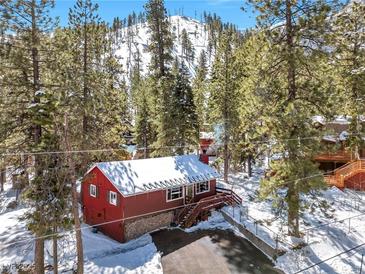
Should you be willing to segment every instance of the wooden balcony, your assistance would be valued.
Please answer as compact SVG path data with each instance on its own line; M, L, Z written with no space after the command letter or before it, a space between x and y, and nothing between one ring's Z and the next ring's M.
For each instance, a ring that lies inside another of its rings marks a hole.
M226 189L217 187L217 194L212 196L207 197L202 199L198 202L189 204L183 208L181 212L177 216L175 222L182 227L186 228L191 226L196 223L196 221L203 215L210 211L209 210L214 208L216 209L221 207L225 205L233 205L242 204L242 199L235 193L231 190Z
M350 162L353 158L351 153L346 151L340 150L342 151L340 151L333 153L324 153L319 155L315 157L315 161L320 162L338 162L345 163Z

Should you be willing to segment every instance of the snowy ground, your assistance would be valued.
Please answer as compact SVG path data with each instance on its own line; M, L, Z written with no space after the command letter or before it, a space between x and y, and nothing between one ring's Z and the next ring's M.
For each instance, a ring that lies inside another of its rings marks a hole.
M290 238L286 235L285 214L278 218L272 207L272 201L261 201L257 198L258 194L259 182L262 172L258 171L248 180L243 173L230 176L230 180L233 184L233 190L243 198L244 204L247 208L239 214L240 210L236 208L234 213L236 220L240 220L252 231L271 245L275 247L275 238L280 235L280 248L287 250L286 254L278 258L276 265L288 273L292 273L365 242L365 215L360 215L365 213L365 193L343 192L335 188L328 189L316 194L304 196L308 206L302 214L301 231L304 231L302 240ZM85 257L85 273L162 273L161 256L148 234L125 244L121 244L101 234L92 233L88 226L83 226L83 237ZM32 236L26 227L25 222L19 219L28 209L20 204L14 209L10 206L15 199L16 193L6 184L6 191L0 194L0 271L4 266L13 265L19 263L26 265L33 261L33 245ZM359 273L361 256L365 251L365 247L335 258L308 270L303 273ZM75 247L74 238L71 234L67 234L59 240L60 269L65 273L70 273L74 269ZM207 221L203 222L185 231L190 232L200 229L229 229L238 235L242 236L237 230L226 222L219 213L214 213ZM46 245L46 260L51 266L52 262L52 244L47 240ZM309 245L301 249L292 250L291 246L301 241ZM232 214L232 208L228 207L224 209ZM358 215L350 220L346 219Z
M232 189L243 198L244 210L228 208L223 209L232 215L246 225L245 226L275 248L275 238L279 238L279 247L288 252L277 259L277 266L289 273L293 273L318 262L324 260L344 251L352 248L365 242L365 193L356 193L352 191L341 191L336 188L332 188L316 193L302 197L307 205L301 216L301 230L303 234L303 239L296 239L286 235L287 227L285 223L285 213L279 214L279 218L275 213L272 206L273 201L262 201L258 199L259 180L263 172L257 169L253 177L249 179L241 172L230 177L231 186L220 182L222 186ZM328 261L316 267L307 270L303 273L359 273L360 269L361 255L365 253L365 245L363 247ZM292 251L293 247L299 243L309 244L306 247Z
M115 241L100 233L94 234L86 224L82 228L85 263L85 273L149 273L153 274L162 272L161 257L154 244L150 235L145 235L137 239L124 244ZM5 192L0 194L0 273L4 267L6 268L11 267L13 273L17 273L13 266L19 264L26 266L33 262L34 243L32 234L27 230L26 223L21 218L29 209L25 208L20 205L13 209L6 207L15 200L15 192L10 189L10 184L5 184ZM59 240L58 246L60 262L59 263L60 273L72 273L72 269L75 269L74 260L75 262L75 237L70 233L66 233ZM49 240L45 242L45 259L48 264L52 266L52 244Z

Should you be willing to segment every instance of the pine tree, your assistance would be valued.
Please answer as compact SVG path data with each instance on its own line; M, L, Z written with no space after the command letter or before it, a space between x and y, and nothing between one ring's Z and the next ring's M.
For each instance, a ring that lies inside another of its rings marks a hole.
M365 35L364 31L365 27L365 3L360 1L351 1L344 9L334 16L333 21L333 29L332 46L334 50L331 57L337 77L336 85L341 102L339 104L342 113L351 117L351 121L349 129L349 134L348 145L355 159L360 159L359 149L364 142L362 137L365 132L365 128L361 120L361 116L365 113L365 66L365 51L364 47L365 43Z
M208 83L207 79L208 71L206 54L204 50L200 53L198 64L196 68L196 75L193 81L192 88L193 88L194 102L196 109L198 119L198 123L200 128L207 122L207 103Z
M134 129L135 135L135 141L138 148L142 148L143 158L148 158L150 153L150 149L155 139L155 132L153 129L153 118L151 108L151 83L151 78L147 79L139 79L137 83L134 77L133 86L133 91L135 110L135 125Z
M71 42L71 46L74 50L72 53L75 64L73 70L75 78L74 83L75 84L74 89L78 91L77 87L83 88L78 97L79 101L82 106L82 148L87 149L91 142L91 136L90 132L92 128L90 124L92 117L92 108L93 104L92 99L97 87L95 87L91 81L96 73L92 69L92 61L96 61L102 57L100 56L101 50L101 44L97 41L102 41L105 36L99 17L97 13L98 5L91 2L91 0L78 0L69 13L69 25L71 30L70 34L72 35ZM76 80L80 79L81 83Z
M150 34L150 38L148 46L148 50L151 55L151 62L150 66L156 77L162 77L167 75L168 69L168 65L172 62L172 57L171 53L173 45L173 40L172 35L170 31L170 25L167 16L166 11L163 0L149 0L145 5L146 16L149 30Z
M180 41L181 39L182 54L182 58L184 58L186 62L193 62L194 60L195 54L195 50L191 41L185 28L182 31Z
M9 30L16 35L6 37L9 44L6 61L11 71L2 76L2 84L5 89L4 93L11 94L10 101L17 102L16 106L19 110L19 116L6 120L4 129L10 130L5 134L1 134L6 138L1 142L5 143L10 140L16 140L14 149L43 150L46 137L43 131L52 124L51 116L54 109L54 102L51 98L52 91L46 81L46 77L42 70L41 66L50 62L47 58L48 50L45 46L45 38L54 25L49 15L49 9L53 7L53 1L45 1L30 0L26 1L4 1L0 7L1 18L7 18L9 23ZM47 183L43 170L48 164L37 154L34 159L34 176L27 187L31 197L30 202L34 207L34 211L28 215L28 221L31 225L30 229L36 234L35 247L35 273L44 273L44 237L48 228L49 215L44 214L48 201L48 193L46 193ZM5 112L10 113L10 104Z
M174 126L170 116L171 96L171 77L170 68L172 57L173 38L170 29L170 24L168 20L163 0L150 0L145 6L146 16L148 27L150 34L150 38L148 46L148 51L151 55L150 69L151 87L150 93L152 102L151 105L151 114L153 118L153 129L158 131L151 135L158 137L154 141L153 146L158 150L153 153L153 155L167 154L167 151L157 151L164 147L172 145L167 137L170 134L164 130L169 131Z
M233 65L235 61L234 50L234 46L232 42L232 33L229 31L224 31L219 40L215 60L213 64L210 88L209 86L210 94L209 102L210 120L213 123L220 123L222 130L223 153L224 163L224 181L228 183L228 178L230 155L229 146L234 128L238 125L238 90L236 78L236 71Z
M260 1L252 0L251 2L259 13L257 22L264 32L268 47L268 53L261 62L267 65L261 73L261 80L256 89L257 97L262 103L263 112L262 123L270 136L275 142L273 149L282 156L281 160L273 163L272 168L274 176L262 182L261 193L264 197L271 196L278 197L281 189L286 189L285 201L288 208L288 234L299 237L299 215L301 203L300 194L322 186L323 182L317 167L311 160L319 150L320 134L311 126L312 116L318 113L325 113L327 103L326 96L328 92L325 88L326 79L321 77L324 54L323 45L328 21L326 21L331 4L326 1ZM317 135L318 139L304 138ZM311 177L305 180L299 178ZM280 21L280 25L273 25Z
M173 104L172 108L175 127L175 141L172 143L177 146L176 152L181 155L188 150L189 145L193 148L198 145L199 131L198 119L191 86L189 79L191 76L184 62L179 63L176 59L172 75L174 79L172 91Z

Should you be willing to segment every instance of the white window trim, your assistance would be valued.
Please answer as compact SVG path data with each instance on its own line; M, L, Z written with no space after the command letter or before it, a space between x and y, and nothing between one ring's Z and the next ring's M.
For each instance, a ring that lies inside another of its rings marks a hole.
M166 191L166 201L169 202L175 201L181 199L183 199L185 197L184 188L182 185L181 187L177 187L167 188ZM172 199L168 199L168 195L169 189L173 189L175 188L181 188L181 190L182 196L178 198Z
M196 184L196 194L201 194L206 193L210 191L210 181L206 181L204 182L200 182ZM199 184L200 184L203 183L207 183L208 185L208 189L204 191L200 192L199 191L200 187L199 189Z
M108 196L109 200L109 204L117 206L115 205L117 205L117 201L118 197L116 192L112 191L107 192L110 194ZM112 201L111 196L113 194L115 195L115 199L114 202Z
M91 197L95 197L96 199L97 193L97 189L96 185L92 184L90 184L89 187L89 194ZM93 194L91 190L93 189L95 194Z

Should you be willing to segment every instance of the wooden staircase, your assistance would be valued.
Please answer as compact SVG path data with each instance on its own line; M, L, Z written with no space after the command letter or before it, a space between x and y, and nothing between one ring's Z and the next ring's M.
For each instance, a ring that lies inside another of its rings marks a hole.
M341 167L336 169L333 171L333 175L325 176L324 175L325 180L329 185L333 185L339 188L345 188L345 180L361 172L365 172L365 159L361 159L361 160L352 161Z
M207 197L202 199L196 203L190 203L185 206L176 218L175 222L180 226L185 228L190 227L195 224L200 217L208 213L210 209L219 208L225 205L233 205L242 204L242 199L235 193L231 190L226 189L217 187L216 189L217 195Z

